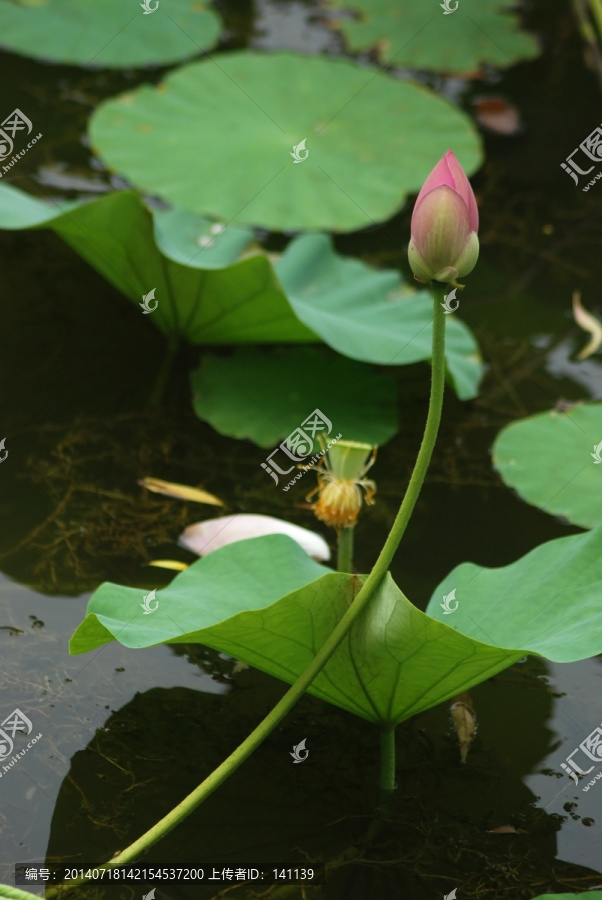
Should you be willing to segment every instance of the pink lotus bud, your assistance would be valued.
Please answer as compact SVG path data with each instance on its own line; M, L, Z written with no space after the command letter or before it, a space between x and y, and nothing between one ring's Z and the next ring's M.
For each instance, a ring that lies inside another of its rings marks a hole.
M455 283L456 279L470 273L476 264L479 252L478 232L478 212L475 197L465 172L452 151L448 150L428 176L416 200L411 221L411 239L408 249L408 258L416 280L427 283L432 280L464 287Z

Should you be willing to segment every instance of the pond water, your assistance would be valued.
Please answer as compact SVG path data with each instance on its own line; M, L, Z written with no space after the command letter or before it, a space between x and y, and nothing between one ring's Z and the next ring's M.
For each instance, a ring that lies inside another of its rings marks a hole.
M99 863L126 846L170 810L236 747L285 692L283 683L200 646L183 645L134 651L114 642L82 656L69 656L68 642L95 587L107 580L147 589L168 584L172 574L145 566L151 558L192 559L174 543L185 526L205 515L197 506L142 492L136 480L148 475L202 486L226 500L229 511L274 514L327 535L306 506L303 486L294 497L267 490L261 448L220 436L192 414L187 373L198 363L199 349L181 350L160 410L145 411L148 396L166 349L160 333L53 233L0 231L2 266L1 436L8 435L9 457L0 469L0 565L1 719L17 707L27 713L41 739L0 778L0 882L13 884L16 862ZM309 696L302 700L249 760L191 816L147 854L147 865L306 865L325 860L330 868L325 887L254 890L166 883L157 888L157 898L278 897L360 900L435 900L457 888L458 898L525 900L543 894L602 889L602 783L585 793L561 772L564 759L602 720L602 658L560 666L531 657L470 691L480 727L463 765L446 704L415 717L397 728L398 786L390 818L370 847L362 845L376 798L379 735L374 727ZM478 84L453 79L437 85L469 110L472 94L495 92L517 106L525 128L513 138L485 134L486 164L473 180L482 216L481 259L463 299L462 317L476 333L488 369L479 399L461 404L449 390L433 465L392 572L404 591L422 610L445 573L466 559L487 566L504 566L546 540L581 531L524 503L503 485L491 466L490 445L504 424L564 401L602 398L602 367L597 356L577 366L574 356L586 340L569 315L572 289L579 288L588 309L602 313L596 267L602 239L602 194L577 192L559 164L599 121L601 96L594 75L585 68L567 2L531 2L524 21L541 37L542 57L499 72L491 69ZM81 197L122 186L92 158L82 136L95 103L163 73L94 71L47 64L2 53L1 108L26 107L45 139L21 161L10 183L41 196ZM375 507L364 511L357 529L356 570L368 571L392 521L419 443L428 398L428 367L422 364L401 369L400 434L381 449L372 474L378 485ZM317 17L317 5L292 2L225 2L218 4L230 31L223 46L342 53L340 38ZM335 238L338 251L407 270L410 205L386 225ZM141 898L144 886L81 886L68 896L83 898ZM293 765L289 751L304 738L310 753L303 765ZM271 236L267 246L279 250L284 240Z

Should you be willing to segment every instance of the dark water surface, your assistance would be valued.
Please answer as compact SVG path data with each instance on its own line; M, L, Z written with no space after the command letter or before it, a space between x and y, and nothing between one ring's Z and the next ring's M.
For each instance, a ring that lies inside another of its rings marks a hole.
M147 475L203 486L227 500L231 512L261 512L315 528L300 486L286 495L267 489L261 448L220 437L192 415L187 372L198 363L199 349L181 351L161 411L145 413L146 402L165 350L162 336L55 235L43 232L1 233L0 438L7 434L10 456L0 469L0 567L1 719L18 706L43 738L0 779L0 882L12 884L14 862L100 863L130 843L179 802L248 734L286 689L282 683L194 645L134 651L113 643L94 653L69 657L67 643L92 591L105 579L148 589L167 584L172 575L144 566L152 558L192 559L174 543L186 524L211 515L204 508L141 492L136 480ZM461 763L446 704L398 727L398 789L391 818L372 846L361 848L376 798L378 735L373 726L306 696L252 757L184 823L148 852L147 864L332 863L326 887L303 893L300 887L274 890L262 896L343 900L436 900L457 887L459 898L526 900L548 891L569 892L602 886L602 783L584 793L563 773L559 763L602 721L600 658L563 666L530 658L471 691L480 727L466 764ZM472 84L434 82L468 108L472 94L491 91L518 105L526 130L515 138L485 136L487 162L473 181L482 214L481 258L463 298L462 316L477 334L489 370L479 399L463 405L447 390L444 419L430 474L392 571L405 593L422 609L446 572L462 561L501 567L548 539L579 532L515 498L492 470L489 447L504 424L568 399L602 398L602 369L598 356L577 365L571 359L586 340L569 315L572 290L579 287L588 310L602 315L598 270L602 244L602 187L581 194L559 167L563 159L599 123L602 104L596 79L585 67L566 3L541 1L530 6L524 21L542 37L543 57ZM119 183L93 163L81 137L94 104L142 81L159 80L161 72L89 72L1 55L0 108L26 107L45 139L15 169L13 184L42 196L89 196ZM364 513L357 530L356 569L367 572L388 530L417 452L428 395L428 366L416 365L399 371L401 433L381 450L372 474L379 486L376 506ZM311 4L276 2L252 4L222 2L231 46L341 52L339 37L316 20ZM386 226L337 238L338 250L406 270L411 204ZM149 887L82 887L68 896L79 898L138 898ZM221 888L171 885L157 888L157 898L212 898ZM289 752L304 737L311 755L303 765L293 765ZM242 888L220 896L257 896ZM510 824L518 833L490 833Z

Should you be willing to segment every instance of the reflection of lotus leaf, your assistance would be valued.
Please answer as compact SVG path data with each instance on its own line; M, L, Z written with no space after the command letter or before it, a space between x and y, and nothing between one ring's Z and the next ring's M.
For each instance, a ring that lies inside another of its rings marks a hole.
M146 15L120 0L44 0L43 4L24 5L2 2L0 46L27 56L40 57L56 62L117 68L170 63L192 57L215 43L220 31L220 21L207 3L184 0L169 0L169 16L158 11L155 15Z
M136 186L181 208L225 222L259 225L275 230L351 230L388 219L403 205L405 196L418 191L428 173L451 145L469 175L481 162L480 141L471 121L460 110L420 86L358 65L347 60L279 53L262 54L248 52L220 54L219 65L209 59L176 69L157 87L146 85L99 105L91 120L90 136L93 146L110 168L123 174ZM302 166L291 163L290 152L301 134L312 149Z
M333 437L340 432L350 439L383 445L397 432L396 385L387 370L377 370L316 347L293 347L274 350L266 348L239 348L227 357L205 353L199 370L192 374L193 406L199 418L210 423L218 433L241 439L250 439L263 448L273 448L290 435L292 443L299 435L298 427L317 396L333 423ZM321 451L316 436L312 446L301 440L292 451L299 458ZM281 451L276 455L285 470L294 463ZM284 479L284 484L294 477L296 470Z
M456 8L450 0L446 6L455 15L434 14L425 8L424 0L357 0L322 0L330 10L346 11L344 16L331 20L344 34L348 48L355 52L376 47L383 61L397 66L440 71L464 71L477 68L483 63L506 67L519 59L533 58L537 53L537 43L531 35L518 30L516 14L507 12L505 8L512 5L499 0L482 0L469 4L464 0L459 0Z

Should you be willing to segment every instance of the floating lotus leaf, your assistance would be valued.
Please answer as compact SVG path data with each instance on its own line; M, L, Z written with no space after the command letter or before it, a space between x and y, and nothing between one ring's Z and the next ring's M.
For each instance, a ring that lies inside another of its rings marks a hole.
M426 175L450 146L470 175L481 163L480 140L469 118L456 107L417 84L397 79L346 60L281 53L260 54L247 51L230 53L179 68L157 87L148 85L100 104L89 124L91 144L111 169L120 173L143 191L161 197L175 206L228 223L258 225L274 230L352 230L386 220L402 207L407 194L418 192ZM293 159L294 145L301 162Z
M214 44L220 32L220 21L207 2L191 2L187 0L147 0L146 7L154 11L145 13L139 0L127 3L122 0L28 0L22 3L0 1L0 46L15 53L60 63L118 68L145 66L151 64L165 65L197 55Z
M318 401L321 410L332 423L331 438L341 433L344 439L383 444L397 432L396 393L395 382L389 373L345 358L321 348L301 347L278 350L241 349L227 357L204 354L200 370L192 374L194 409L198 416L212 425L219 433L240 439L250 439L261 447L274 448L298 427L314 410ZM316 440L314 453L321 449Z
M523 499L553 515L564 516L568 521L584 528L591 528L602 522L602 461L602 445L602 403L577 404L567 412L553 410L538 414L513 423L502 430L495 441L493 449L493 461L505 483L516 490Z
M538 55L538 46L534 36L519 30L520 20L516 13L509 10L512 5L501 0L479 0L471 3L466 0L445 0L448 10L455 11L445 13L442 2L435 0L432 6L425 6L424 0L323 0L323 5L330 10L341 10L341 17L330 20L343 32L348 48L355 52L376 48L382 61L395 66L449 72L474 70L485 64L504 67L522 59L529 59Z

